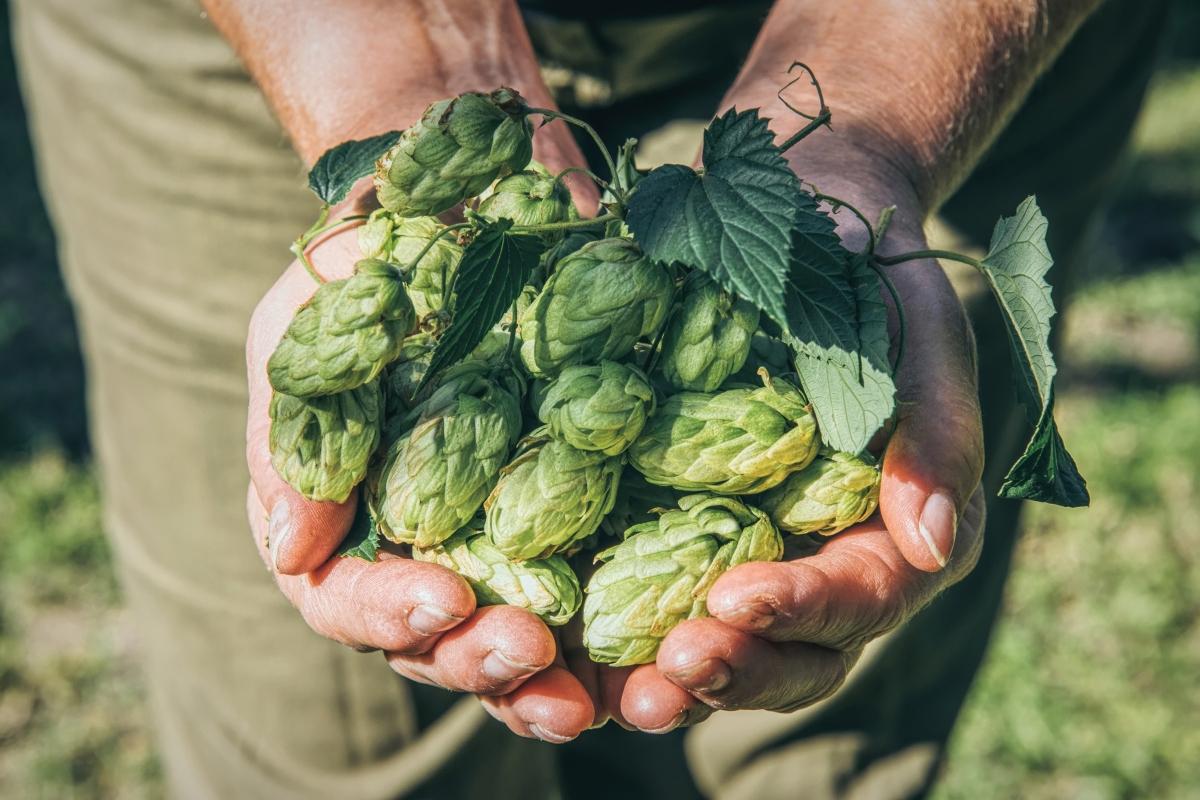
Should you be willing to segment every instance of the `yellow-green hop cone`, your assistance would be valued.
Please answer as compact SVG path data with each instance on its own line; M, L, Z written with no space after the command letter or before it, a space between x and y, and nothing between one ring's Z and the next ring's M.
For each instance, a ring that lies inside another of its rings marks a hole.
M789 474L804 468L814 459L820 446L815 419L803 394L793 384L778 378L766 378L766 385L758 388L734 388L711 394L685 392L672 396L660 405L628 452L629 461L649 482L686 491L704 491L732 495L759 493L780 484Z
M538 409L538 416L548 427L551 436L564 441L577 449L599 451L607 455L617 455L625 451L641 432L649 415L654 409L654 393L644 373L636 367L609 361L602 361L595 365L576 365L568 367L546 387Z
M731 567L751 561L778 561L784 554L781 535L764 513L733 498L699 494L680 498L678 509L665 511L656 520L634 526L626 531L624 541L596 555L601 564L589 580L583 605L584 643L592 660L618 667L653 662L663 637L681 621L707 615L706 598L713 583Z
M526 115L527 108L517 91L502 87L488 94L469 92L430 105L416 124L404 131L397 143L377 161L374 180L378 199L383 207L402 216L412 217L437 215L482 192L498 177L524 169L532 157L532 126Z
M578 219L578 214L566 185L549 173L539 164L533 162L528 169L508 176L498 181L490 194L480 202L478 210L481 215L490 219L509 218L517 225L541 225L565 222ZM562 238L563 232L559 231L542 237L553 243Z
M399 353L404 339L413 328L415 320L413 307L395 269L382 260L366 259L357 263L355 274L351 277L322 284L312 298L297 311L279 344L269 359L267 368L269 381L276 391L300 397L327 395L350 390L375 379Z
M469 362L450 369L438 387L414 412L416 420L410 431L390 446L379 489L380 495L379 529L390 541L428 547L445 540L474 517L491 491L519 436L521 424L520 398L522 390L516 378L497 373L479 362Z
M438 237L429 250L424 250L434 236L446 226L434 217L401 217L381 208L372 213L367 223L359 228L359 246L366 256L389 261L403 270L407 280L407 290L418 320L443 309L444 283L452 281L464 251L452 235Z
M462 575L474 590L479 605L494 605L505 604L527 609L552 626L565 625L578 610L582 602L582 591L577 577L565 559L558 555L518 562L507 559L480 529L470 525L442 543L430 548L413 548L414 560L437 563Z
M725 291L702 272L691 272L685 282L679 310L671 320L663 339L660 363L662 374L671 385L678 389L702 392L715 391L744 364L750 351L751 339L760 322L757 308Z
M621 460L599 452L579 450L559 440L545 438L543 428L531 435L528 448L508 465L485 504L485 530L498 549L508 558L518 560L543 558L552 554L565 552L597 530L601 521L612 509L621 473Z
M664 320L673 290L670 276L665 268L646 257L631 240L610 238L587 244L561 260L533 302L520 316L521 358L528 371L536 377L553 377L568 365L619 359L631 352L637 341L656 332Z
M373 381L356 388L330 395L302 398L275 392L269 406L270 419L269 446L273 468L294 489L311 500L343 502L366 474L369 462L379 443L383 401L379 381Z
M830 536L867 519L878 506L881 476L878 468L859 457L847 453L827 451L820 454L808 467L788 477L783 483L760 498L761 506L781 529L797 534L818 534Z

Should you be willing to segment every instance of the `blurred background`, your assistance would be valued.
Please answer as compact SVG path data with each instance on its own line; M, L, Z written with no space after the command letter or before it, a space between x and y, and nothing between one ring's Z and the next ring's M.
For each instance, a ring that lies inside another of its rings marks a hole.
M955 736L938 798L1176 798L1200 796L1200 364L1200 3L1178 0L1174 40L1142 114L1124 188L1107 217L1086 285L1066 312L1058 409L1065 436L1091 486L1091 509L1030 508L1002 621ZM123 798L159 796L161 784L136 664L136 632L121 612L121 599L101 532L98 496L87 449L83 373L70 309L56 264L53 235L39 198L9 46L7 8L0 4L0 370L0 650L0 798Z

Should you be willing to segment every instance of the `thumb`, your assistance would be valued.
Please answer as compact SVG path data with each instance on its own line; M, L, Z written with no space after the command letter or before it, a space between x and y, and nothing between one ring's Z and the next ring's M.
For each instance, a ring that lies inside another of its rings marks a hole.
M342 503L310 501L282 480L272 465L269 443L270 425L269 408L272 392L265 365L289 324L297 308L311 297L318 286L298 262L294 262L261 300L253 315L248 333L246 353L249 391L246 443L248 468L259 500L269 516L268 548L276 572L283 574L303 574L316 569L332 555L348 531L355 515L357 491ZM319 273L332 280L350 275L358 255L355 233L351 230L348 234L335 235L324 240L313 249L311 258Z
M891 273L904 304L906 320L906 353L897 375L898 403L897 424L883 458L880 509L883 520L904 558L916 568L933 573L945 567L954 548L958 523L982 475L984 450L976 371L974 342L967 316L940 267L930 260L901 265Z

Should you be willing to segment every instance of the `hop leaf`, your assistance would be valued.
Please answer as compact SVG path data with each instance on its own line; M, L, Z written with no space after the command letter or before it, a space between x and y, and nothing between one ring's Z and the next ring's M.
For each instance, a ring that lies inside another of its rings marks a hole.
M543 398L538 406L538 417L548 426L550 434L580 450L599 451L607 455L617 455L625 451L641 432L648 416L654 410L654 393L645 375L635 367L602 360L598 365L578 365L567 368L546 387Z
M640 338L653 334L663 322L672 294L671 279L665 268L645 257L632 241L613 238L587 244L562 260L533 303L520 318L519 329L522 340L521 357L527 369L536 377L552 377L568 365L618 359L629 353Z
M378 380L332 395L303 398L275 392L269 406L271 423L269 438L272 465L280 476L305 497L318 501L343 502L366 474L369 461L379 442L382 406L382 398Z
M733 388L713 394L684 392L668 398L652 416L642 434L629 450L629 461L649 482L687 491L707 491L730 495L762 492L782 482L787 475L808 466L820 448L816 425L802 392L788 381L772 378L761 388Z
M522 562L509 561L477 527L467 527L441 544L430 548L414 548L413 555L416 560L437 563L462 575L472 587L480 605L505 604L527 609L553 626L566 624L578 610L582 602L582 593L578 579L564 558L556 555Z
M496 481L519 434L521 423L520 400L522 390L516 377L493 377L488 366L470 361L449 370L437 390L415 410L416 424L389 449L381 477L379 511L380 531L391 541L428 547L445 540L475 516Z
M602 453L579 450L561 441L544 438L545 431L541 429L530 436L530 447L509 465L485 503L485 530L499 550L511 559L533 559L567 551L595 532L604 516L612 510L621 472L621 459L606 456Z
M757 308L725 291L702 272L692 272L686 278L679 310L669 323L662 345L661 370L668 382L677 389L702 392L715 391L731 375L742 367L750 351L751 339L759 324L759 313Z
M480 193L499 176L523 169L532 158L532 127L525 113L526 108L519 94L512 89L502 88L488 94L470 92L429 105L418 123L403 132L398 142L377 161L374 179L378 198L383 207L400 215L409 217L437 215Z
M583 606L584 642L593 661L621 666L653 662L662 639L681 621L707 615L706 598L713 583L731 567L751 561L775 561L781 559L784 547L779 533L765 514L734 499L700 494L680 498L678 510L664 511L657 520L634 526L626 531L624 541L596 555L603 563L589 581Z
M854 455L841 452L827 452L821 454L806 468L789 476L782 484L762 496L760 504L779 528L797 534L818 534L830 536L867 519L877 509L880 487L880 473L877 467Z
M275 391L300 397L327 395L352 389L374 380L398 354L404 338L412 329L414 322L413 307L395 271L385 262L368 259L358 262L356 273L350 278L324 283L309 301L298 310L279 344L268 361L268 378Z

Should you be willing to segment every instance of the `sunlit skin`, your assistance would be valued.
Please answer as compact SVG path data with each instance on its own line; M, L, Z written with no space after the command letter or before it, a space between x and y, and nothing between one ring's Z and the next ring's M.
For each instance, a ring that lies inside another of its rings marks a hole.
M250 391L247 448L252 480L246 503L255 538L280 587L316 632L356 648L385 650L389 665L407 678L480 695L487 710L518 734L560 743L609 718L627 727L658 733L701 720L719 708L799 708L836 692L866 643L905 621L974 566L982 545L983 501L979 486L983 457L974 345L963 310L936 262L916 261L889 268L908 314L897 423L885 454L879 515L829 541L819 553L799 561L738 566L715 583L707 602L712 618L685 622L666 636L655 664L617 670L592 664L580 648L577 624L556 637L533 614L511 607L478 608L465 581L441 567L391 556L377 563L331 557L353 520L354 498L342 505L305 501L269 466L266 361L296 308L316 287L303 268L293 262L259 304L250 327L247 356ZM1014 0L953 4L924 0L845 0L836 4L780 0L721 107L762 108L781 140L805 124L775 97L790 62L800 57L820 76L835 128L816 132L787 154L803 180L851 202L871 219L887 204L898 209L880 250L884 254L924 249L923 221L964 177L1028 89L1099 0ZM206 0L209 14L242 56L307 164L331 145L411 124L429 102L466 90L514 86L535 106L553 107L513 2L309 2ZM313 264L327 278L345 277L359 256L353 230L329 234L312 249ZM582 163L582 155L561 121L538 131L534 156L554 170ZM570 185L582 212L595 210L596 192L575 174ZM865 234L846 213L837 215L847 246L862 247ZM797 106L814 102L800 83L786 95ZM368 188L362 184L345 206L361 201Z

